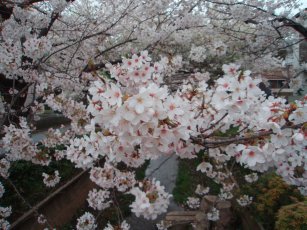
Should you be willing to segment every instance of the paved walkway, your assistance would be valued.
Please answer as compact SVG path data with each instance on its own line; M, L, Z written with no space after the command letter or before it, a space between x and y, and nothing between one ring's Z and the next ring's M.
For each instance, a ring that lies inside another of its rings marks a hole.
M168 157L162 157L156 160L152 160L149 165L145 173L148 178L155 178L160 181L162 185L164 185L167 192L171 194L175 186L178 168L178 161L176 155L173 155ZM157 223L165 217L165 214L161 214L157 219L153 221L147 220L143 218L138 218L134 215L126 219L131 226L131 230L155 230L155 224ZM179 211L183 209L176 204L172 198L169 206L168 211Z
M48 130L43 130L45 131L40 131L35 133L31 135L32 140L36 143L43 140L44 139L45 139L48 132ZM67 125L62 128L56 127L59 128L61 132L63 132L67 131L70 127L71 126Z

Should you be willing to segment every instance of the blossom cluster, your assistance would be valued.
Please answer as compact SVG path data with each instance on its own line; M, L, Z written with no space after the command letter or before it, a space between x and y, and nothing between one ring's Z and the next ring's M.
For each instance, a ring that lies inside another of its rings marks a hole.
M128 230L130 229L130 225L124 220L120 225L121 226L114 226L109 223L108 224L104 229L105 230Z
M193 121L193 112L189 110L190 106L188 100L178 94L170 96L166 86L160 87L157 83L165 66L159 63L150 64L146 55L141 53L139 56L134 55L132 59L124 59L121 66L117 65L110 68L111 76L118 81L118 84L111 83L105 83L96 81L89 91L93 95L90 99L90 104L87 109L89 113L93 116L93 125L92 132L96 126L100 126L103 135L99 135L99 143L102 143L103 152L110 158L117 162L123 162L131 167L137 167L144 163L145 159L154 159L161 155L169 154L174 151L183 156L186 154L188 158L193 152L193 147L188 147L189 137L189 133L191 133L191 125ZM121 88L120 83L126 86ZM184 112L188 109L188 113ZM143 71L145 75L142 76Z
M191 49L189 57L192 61L199 62L203 62L206 58L207 49L204 47L198 46L194 46L194 44L191 48Z
M20 119L20 128L16 127L15 125L5 126L4 130L6 135L2 139L3 147L8 154L6 154L6 160L11 161L22 160L31 161L36 164L48 165L50 161L49 156L45 155L38 149L36 145L32 140L30 134L30 129L25 119ZM5 165L9 164L3 162L4 166Z
M277 173L281 175L288 183L302 187L306 187L306 176L304 173L299 175L294 175L295 167L303 168L306 163L306 158L303 156L305 151L306 141L305 134L307 130L303 127L295 130L290 126L301 125L305 122L307 112L306 97L301 101L297 101L292 104L287 104L284 99L270 97L265 98L262 91L258 87L259 80L251 78L249 72L240 71L238 65L230 64L232 65L224 65L225 76L218 79L215 91L211 91L206 84L201 84L207 88L203 92L204 97L203 106L209 108L201 112L200 117L211 118L208 123L203 123L205 127L199 126L197 127L206 131L200 132L202 136L209 136L213 134L214 130L222 130L227 131L231 125L235 125L239 130L244 130L236 137L244 139L251 133L257 133L262 131L269 132L262 140L251 142L247 141L241 144L229 144L224 147L209 149L209 155L219 162L225 162L233 156L241 164L253 170L262 172L273 166L277 166ZM212 178L219 175L214 171L210 162L203 162L196 168ZM218 121L213 130L208 128L212 123Z
M66 158L75 164L75 167L86 169L87 168L93 167L94 163L103 152L98 150L100 150L99 146L99 142L97 142L97 135L93 134L92 133L90 137L86 136L79 138L75 138L71 140L70 139L70 144L67 148L64 154L65 154Z
M71 142L70 141L74 135L74 132L70 130L69 129L65 131L66 128L63 124L60 129L56 129L50 128L45 135L46 135L46 138L42 140L41 141L42 145L43 145L46 147L51 148L56 146L60 143L66 145L67 145ZM62 157L64 157L63 155Z
M42 214L40 214L37 218L37 222L42 225L46 223L47 221L46 217Z
M244 177L246 181L246 182L251 183L256 182L258 180L258 176L257 173L254 173L246 175Z
M59 182L61 178L59 175L59 171L57 170L56 170L53 175L48 175L50 174L44 173L42 174L43 178L43 180L44 184L48 187L55 187Z
M125 192L131 188L136 184L135 176L134 172L123 172L111 165L112 164L105 163L103 168L99 167L93 167L90 172L90 179L102 188L105 189L115 188L119 191L121 192Z
M5 189L2 183L0 181L0 199L2 197L5 191Z
M0 207L0 225L1 229L8 230L10 229L10 225L9 222L5 219L7 218L11 215L12 211L12 210L11 206L7 207Z
M10 216L12 212L12 208L10 207L0 207L0 217L2 218L6 218Z
M163 220L161 221L160 222L156 224L157 229L160 230L166 230L169 229L167 228L171 226L171 224L169 224L170 226L168 226Z
M214 207L213 207L210 212L207 213L207 216L208 220L212 221L216 221L219 220L219 210Z
M100 190L94 189L89 192L87 201L88 201L90 207L91 207L96 210L103 210L111 206L112 201L105 201L110 198L110 192L102 190Z
M95 218L91 213L87 212L85 212L79 219L78 217L76 228L78 230L94 230L98 227L97 226L95 222Z
M135 187L131 189L129 193L135 196L135 200L130 206L132 211L137 217L142 216L146 219L156 219L158 215L166 211L169 204L169 200L171 196L164 191L164 186L161 186L159 181L155 181L154 178L152 181L146 180L139 184L139 187Z
M23 45L24 47L24 53L27 57L31 57L32 59L37 60L47 54L51 49L51 43L49 39L45 37L41 37L43 38L31 38L27 39Z
M61 112L64 116L70 119L71 119L71 128L72 130L80 135L84 133L85 133L84 128L84 126L88 123L89 119L89 117L86 111L86 107L85 106L82 102L78 102L72 98L68 98L64 95L63 94L56 96L53 94L51 94L46 97L46 104L55 111Z
M4 219L0 219L0 225L1 229L5 230L9 230L10 229L10 225L8 221Z
M239 205L245 207L243 206L247 206L251 204L253 199L254 198L247 196L249 195L245 195L241 196L238 200L237 198L237 201Z
M189 208L194 209L195 209L199 208L200 204L200 199L196 197L188 197L187 200L187 202L186 202Z
M3 178L7 178L9 176L10 162L4 158L0 160L0 174Z
M221 56L225 55L227 51L227 47L225 43L222 41L216 41L210 46L196 46L193 44L190 51L189 58L193 61L202 63L204 60L206 60L207 56Z
M195 192L197 195L201 195L202 196L208 194L210 189L209 187L203 187L202 185L198 184L196 188Z
M286 104L285 100L271 97L267 98L258 86L260 80L252 77L250 71L241 71L240 65L234 64L222 65L225 75L217 80L212 87L207 84L208 78L204 75L198 75L197 82L189 81L182 88L171 95L167 87L157 84L157 76L161 75L166 66L161 67L161 63L150 64L146 51L138 56L134 54L131 58L124 58L123 63L115 66L108 65L111 75L117 82L95 81L89 91L92 95L88 109L93 118L88 129L91 133L89 137L84 137L84 144L74 144L81 150L67 151L73 155L91 157L89 166L93 165L102 153L114 166L121 161L130 167L138 167L147 159L151 159L174 152L181 157L193 157L202 147L190 139L191 136L209 137L209 141L214 132L218 130L225 132L233 125L244 132L238 134L238 138L243 138L253 132L265 131L270 132L269 137L258 142L237 144L230 144L216 148L209 148L208 156L221 166L214 166L209 162L203 162L196 168L223 185L219 195L221 199L229 199L233 197L232 190L235 184L225 184L224 181L232 175L216 170L233 157L241 164L257 171L262 171L280 161L285 144L292 140L287 137L293 137L293 144L303 150L305 143L300 130L295 136L292 129L283 128L289 121L295 125L303 122L305 111L305 102L297 102L295 106ZM91 173L92 179L103 188L116 187L116 169L105 164L105 168L94 168ZM145 192L135 187L130 191L148 203ZM147 212L132 205L132 211L138 215L145 214L149 218ZM87 149L80 147L92 142ZM303 154L298 148L295 156ZM83 158L77 162L88 162ZM305 180L300 178L300 184ZM153 213L153 206L145 206L151 208ZM287 112L289 117L284 117ZM97 127L102 131L97 132ZM299 161L298 166L303 166ZM287 142L283 141L286 136Z

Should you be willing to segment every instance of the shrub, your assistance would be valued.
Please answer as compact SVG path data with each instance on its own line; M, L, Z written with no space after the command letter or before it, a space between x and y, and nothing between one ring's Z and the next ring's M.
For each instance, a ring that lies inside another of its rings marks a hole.
M277 220L275 225L275 229L281 230L292 229L297 229L306 230L307 228L307 198L305 198L305 201L285 206L279 209L277 216Z

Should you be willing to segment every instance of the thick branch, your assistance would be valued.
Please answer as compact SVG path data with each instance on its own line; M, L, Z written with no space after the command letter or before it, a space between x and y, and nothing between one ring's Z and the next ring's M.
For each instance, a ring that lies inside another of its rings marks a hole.
M47 35L55 21L57 20L60 15L60 13L52 13L51 19L49 23L48 27L42 29L38 37L39 38L40 38Z
M283 22L283 26L291 27L292 28L298 32L306 39L307 39L307 27L306 29L303 25L292 20L284 17L280 18L275 19L280 22Z
M208 139L204 139L201 137L191 137L192 142L196 144L198 144L202 146L211 148L218 147L224 145L244 143L248 141L253 140L260 138L270 136L268 135L274 134L273 130L269 130L265 131L260 131L257 133L252 134L247 136L239 136L227 138L217 137L212 138ZM280 129L284 129L288 128L295 129L300 128L306 125L307 123L307 122L305 122L300 124L291 126L284 126Z

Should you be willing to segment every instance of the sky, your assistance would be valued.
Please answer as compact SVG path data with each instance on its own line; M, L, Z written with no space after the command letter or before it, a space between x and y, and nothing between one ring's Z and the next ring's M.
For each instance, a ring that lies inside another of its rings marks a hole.
M307 1L305 0L300 0L301 3L303 3L303 6L306 7L307 7Z
M302 7L303 8L307 8L307 0L300 0L299 2L303 4Z
M298 0L298 2L302 4L300 7L300 9L304 9L307 8L307 0ZM291 15L295 15L301 11L298 9L292 9L291 14ZM280 10L277 10L276 12L277 14L280 13Z

